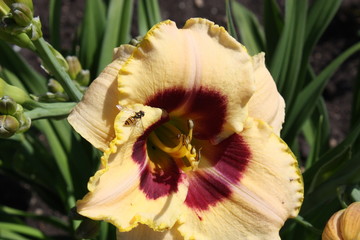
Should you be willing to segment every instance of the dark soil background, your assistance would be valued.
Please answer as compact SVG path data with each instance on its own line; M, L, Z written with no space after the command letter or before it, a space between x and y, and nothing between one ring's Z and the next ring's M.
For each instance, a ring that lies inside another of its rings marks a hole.
M316 47L312 56L311 62L316 72L320 72L329 62L346 49L360 40L359 34L360 24L360 0L343 0L341 8ZM331 123L331 145L334 146L345 137L349 129L349 124L351 115L352 95L352 90L357 73L359 62L359 54L346 61L331 79L324 92L324 95L328 109ZM226 27L225 6L225 2L217 0L187 0L181 1L159 0L162 18L174 20L180 28L189 17L204 17L209 19L222 26ZM0 174L0 192L2 192L0 199L0 204L8 205L33 212L42 213L49 215L57 215L57 213L51 211L36 195L31 193L30 188L18 183L13 179L4 176ZM71 49L73 39L83 16L83 12L85 0L62 0L62 7L61 32L62 40L61 45L64 50ZM34 0L35 14L40 16L43 24L43 30L45 39L49 40L48 19L48 1L38 0ZM262 0L237 0L258 15L261 22L262 10ZM59 231L37 222L29 222L29 224L53 235L63 235ZM30 52L22 52L26 58L30 60L33 66L41 71L39 67L40 63ZM133 36L137 35L136 27L133 30ZM280 1L280 5L283 7L285 1Z

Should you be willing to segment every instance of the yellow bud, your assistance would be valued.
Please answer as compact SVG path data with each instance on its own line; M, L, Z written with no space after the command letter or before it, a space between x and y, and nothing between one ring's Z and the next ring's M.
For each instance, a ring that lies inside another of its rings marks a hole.
M351 240L360 239L360 202L354 202L345 209L339 211L334 214L329 220L323 232L322 236L322 240Z
M67 62L69 67L68 72L70 76L71 79L75 80L78 74L82 69L82 67L77 57L75 56L67 56L66 59Z

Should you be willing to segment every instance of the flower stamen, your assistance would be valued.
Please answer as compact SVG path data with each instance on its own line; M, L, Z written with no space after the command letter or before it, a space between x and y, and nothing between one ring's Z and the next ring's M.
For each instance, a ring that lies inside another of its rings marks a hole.
M183 134L177 128L170 124L164 125L165 128L176 136L177 136L178 141L175 147L170 147L164 144L159 138L154 131L149 135L149 138L152 143L161 150L169 155L174 158L174 159L177 164L183 171L196 170L198 166L200 159L200 152L201 148L197 151L195 147L191 144L193 133L194 124L192 120L188 120L188 125L189 131L187 135Z

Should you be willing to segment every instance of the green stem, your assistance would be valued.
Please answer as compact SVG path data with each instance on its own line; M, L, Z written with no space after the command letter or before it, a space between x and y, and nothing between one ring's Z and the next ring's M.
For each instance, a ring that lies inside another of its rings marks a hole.
M39 56L49 69L50 71L61 84L66 92L73 101L78 102L80 101L82 97L82 93L80 91L73 82L69 76L62 67L52 53L48 46L46 41L45 41L42 37L38 39L33 41L34 46L35 45L37 52Z
M42 119L42 118L61 117L66 117L70 112L76 104L77 103L71 102L68 102L64 103L36 103L36 107L31 110L26 112L26 115L29 117L33 120Z

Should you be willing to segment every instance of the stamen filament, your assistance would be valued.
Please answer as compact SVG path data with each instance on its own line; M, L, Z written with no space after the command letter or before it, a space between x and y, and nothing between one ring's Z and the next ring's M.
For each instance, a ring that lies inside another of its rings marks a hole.
M149 140L157 147L164 152L168 154L173 157L178 166L185 171L191 170L195 170L199 164L200 156L200 151L197 152L195 148L191 143L192 139L194 125L192 120L189 120L188 123L189 131L187 135L182 134L177 128L170 124L165 124L164 127L169 130L171 134L165 133L169 136L177 136L178 142L176 146L172 147L166 146L158 137L154 131L149 136Z

